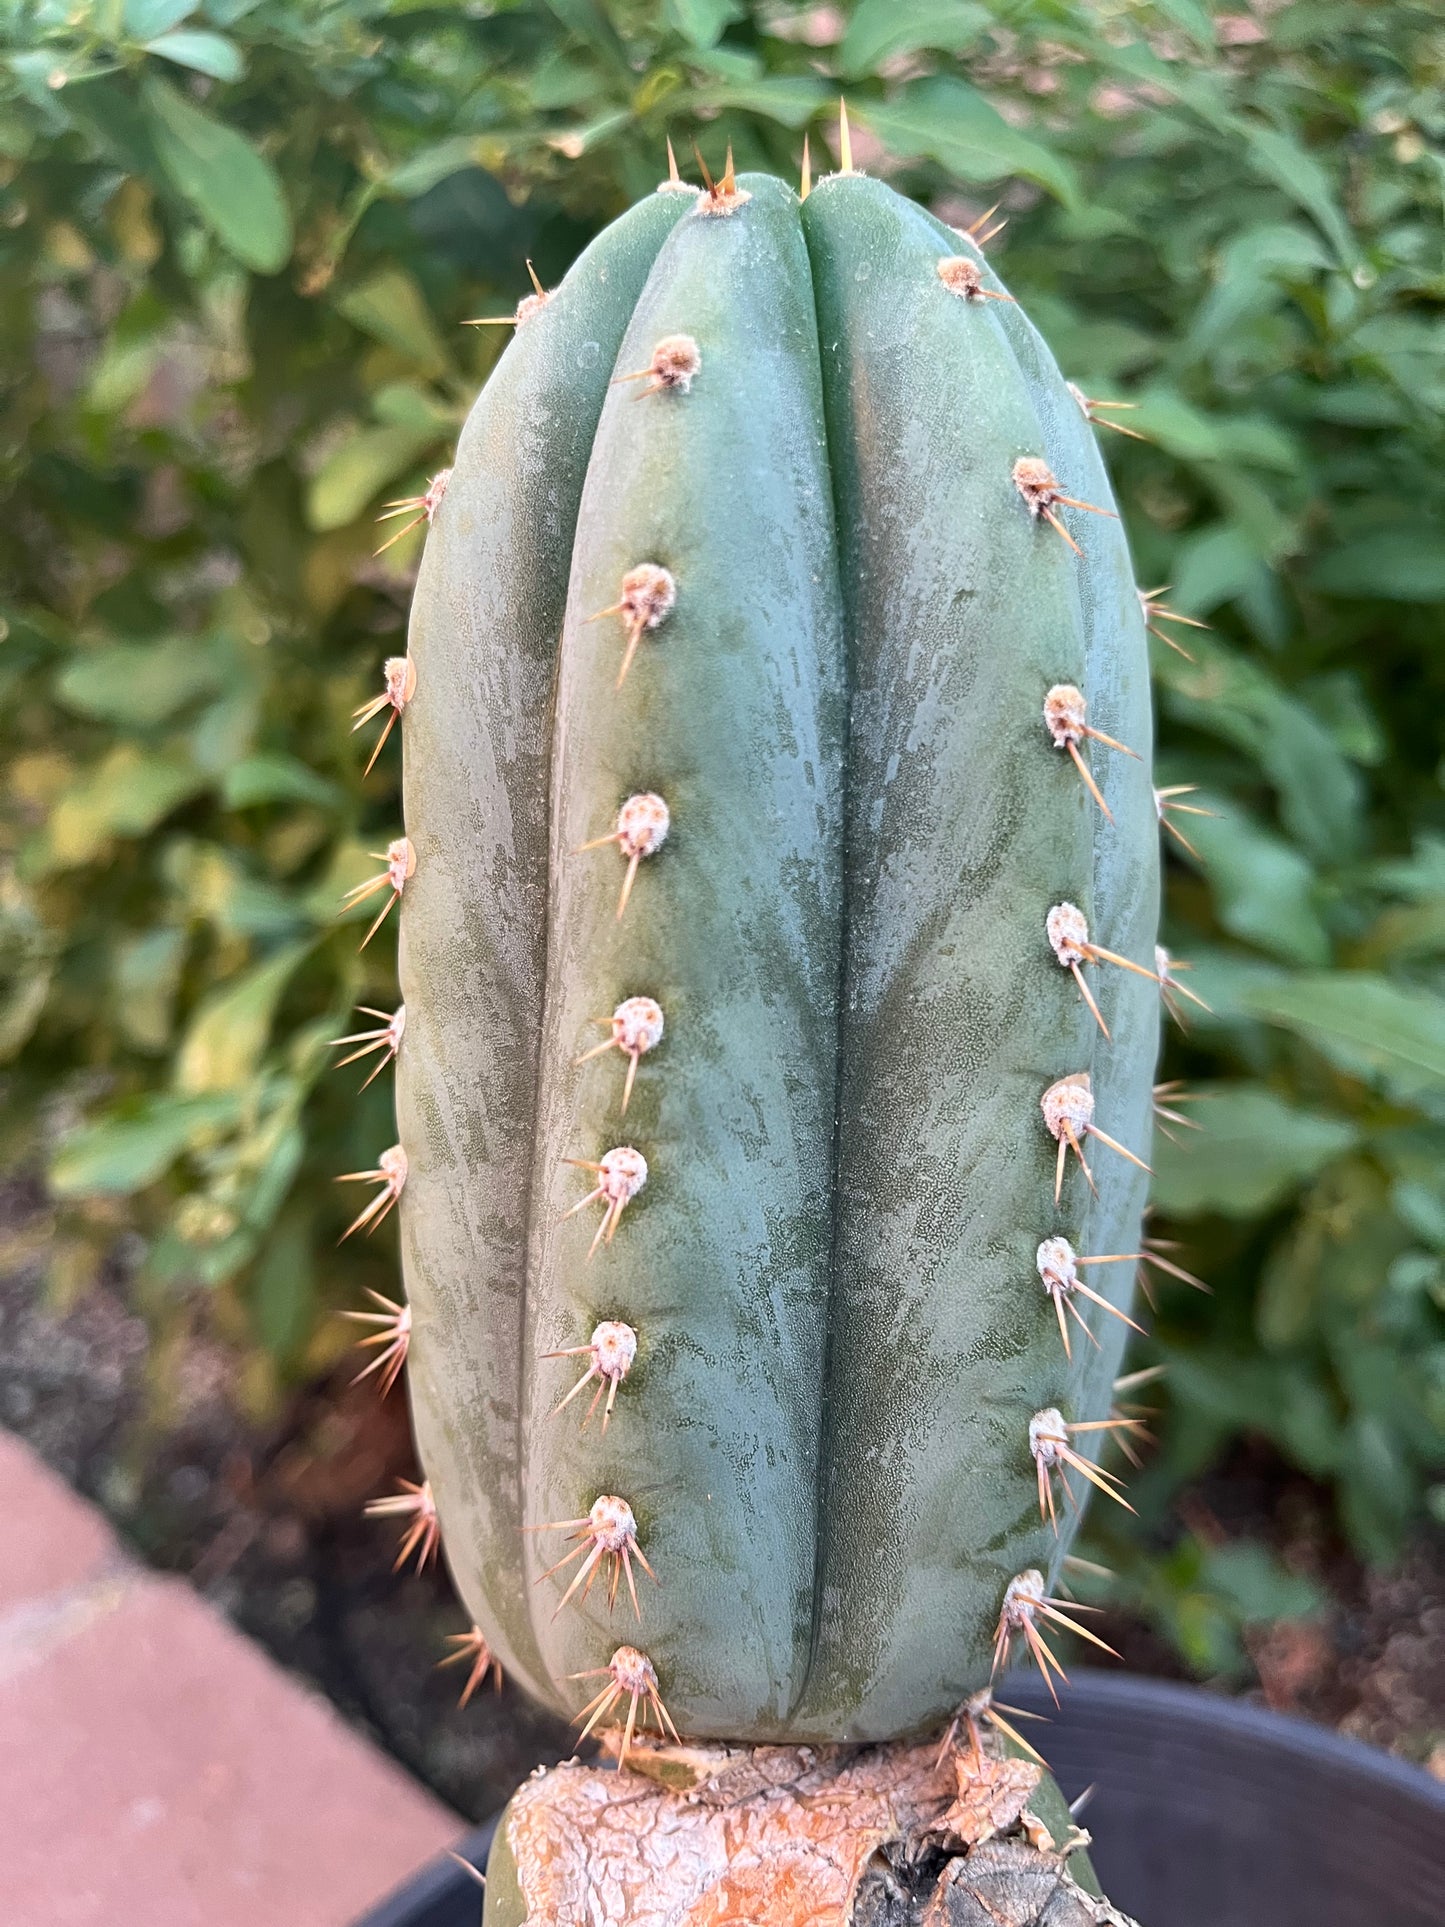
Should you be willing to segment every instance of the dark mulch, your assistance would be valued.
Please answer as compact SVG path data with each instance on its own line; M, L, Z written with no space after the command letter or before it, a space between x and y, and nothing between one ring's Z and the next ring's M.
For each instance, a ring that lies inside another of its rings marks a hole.
M0 1223L12 1228L0 1256L0 1418L76 1487L99 1503L146 1560L187 1576L284 1664L298 1671L463 1814L479 1819L494 1810L536 1763L570 1753L569 1731L509 1688L481 1691L466 1711L457 1709L457 1673L436 1671L446 1635L466 1625L442 1572L395 1574L390 1568L395 1526L362 1519L363 1502L415 1472L401 1394L379 1401L372 1382L353 1388L348 1370L297 1395L275 1423L259 1428L239 1419L233 1392L240 1361L214 1340L194 1332L167 1363L164 1423L149 1420L146 1328L127 1308L118 1268L60 1315L43 1305L40 1288L44 1214L33 1194L17 1189L0 1199ZM1261 1448L1247 1448L1186 1496L1181 1510L1196 1534L1267 1539L1291 1567L1314 1578L1333 1603L1323 1619L1263 1627L1250 1639L1251 1695L1417 1759L1427 1756L1445 1701L1445 1548L1422 1541L1392 1570L1364 1569L1330 1530L1324 1496ZM1179 1656L1145 1623L1116 1614L1098 1623L1134 1671L1182 1677Z

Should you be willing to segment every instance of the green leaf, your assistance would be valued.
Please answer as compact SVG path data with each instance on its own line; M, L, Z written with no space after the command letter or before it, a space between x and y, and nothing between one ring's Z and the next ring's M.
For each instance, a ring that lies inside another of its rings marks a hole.
M58 871L89 862L99 854L113 837L143 836L205 785L205 776L191 761L172 754L147 754L131 744L118 745L62 793L47 819L37 864L39 872Z
M1338 205L1330 176L1319 161L1291 137L1276 130L1248 122L1240 122L1248 150L1262 174L1271 179L1315 220L1343 264L1350 266L1358 259L1359 249Z
M308 1214L294 1210L286 1215L276 1235L271 1241L255 1276L253 1302L257 1333L266 1350L283 1361L294 1357L303 1347L310 1334L315 1317L318 1292L311 1220Z
M1201 1128L1178 1134L1177 1142L1157 1136L1152 1157L1156 1175L1150 1197L1161 1212L1182 1218L1212 1212L1242 1219L1262 1214L1358 1141L1358 1129L1348 1121L1294 1107L1268 1089L1240 1083L1198 1086L1200 1101L1190 1107Z
M233 42L221 35L203 31L187 30L167 33L148 41L145 51L224 82L234 82L244 76L245 64L240 51Z
M207 998L192 1019L178 1057L175 1075L177 1089L190 1096L242 1087L256 1068L268 1040L276 1007L293 972L308 953L309 944L293 945Z
M385 485L409 470L421 455L436 447L439 437L435 425L413 426L400 425L364 430L335 450L312 481L307 496L307 517L312 528L322 531L345 527L357 518Z
M170 1040L176 998L188 943L188 933L181 927L162 927L123 941L114 954L112 1003L119 1030L134 1047L149 1052L161 1052Z
M959 52L970 46L991 23L990 11L972 0L862 0L849 23L838 57L842 74L851 79L873 74L885 61L926 49Z
M950 76L939 76L911 83L887 103L859 103L854 111L892 152L904 158L926 156L967 181L994 182L1015 173L1035 182L1069 206L1078 200L1078 187L1070 167L1043 145L1008 124L987 100L964 81Z
M1269 1624L1282 1619L1305 1619L1323 1610L1325 1598L1309 1578L1290 1572L1269 1547L1247 1540L1239 1540L1205 1549L1201 1573L1202 1583L1225 1598L1243 1624Z
M1384 527L1375 533L1348 540L1325 555L1310 573L1310 587L1322 594L1431 604L1445 599L1445 529L1429 525L1414 527Z
M243 759L228 770L222 784L222 801L228 809L242 809L275 802L292 802L312 804L325 808L334 808L342 798L337 785L323 779L296 758L274 755L258 755Z
M427 193L441 182L466 169L478 166L477 141L474 136L453 136L417 151L392 168L385 177L387 186L405 198L415 198Z
M802 75L765 76L754 81L729 85L707 93L708 107L758 114L794 129L803 127L832 99L834 91L827 82Z
M664 15L668 25L685 38L691 46L700 49L708 49L715 45L725 27L742 17L742 8L733 0L665 0Z
M1200 0L1156 0L1159 11L1187 32L1201 48L1212 50L1216 43L1214 24Z
M196 11L196 0L125 0L123 16L124 30L132 38L145 41L167 32Z
M200 697L219 688L231 672L229 653L206 638L175 637L148 644L115 644L74 656L56 679L55 694L60 702L75 713L127 727L143 727L165 721Z
M339 312L356 327L416 362L425 373L440 373L448 367L449 356L414 278L399 269L391 266L340 297L335 304Z
M614 71L614 75L625 83L631 83L633 76L627 49L601 7L593 0L546 0L547 6L560 22L594 51Z
M141 97L158 155L174 188L192 205L202 220L237 259L260 274L276 273L290 257L293 231L279 178L271 164L239 134L202 111L167 82L151 74L142 82Z
M1384 1085L1398 1095L1415 1096L1445 1080L1445 999L1427 990L1402 986L1365 972L1330 972L1293 977L1279 986L1260 984L1245 992L1245 1005L1255 1014L1301 1035L1346 1072Z
M180 1155L232 1124L239 1110L236 1096L185 1097L153 1095L120 1107L108 1117L79 1127L63 1140L49 1168L50 1189L57 1197L122 1196L137 1192L159 1179Z
M1187 819L1186 833L1199 851L1223 927L1233 935L1286 960L1309 965L1328 961L1330 941L1316 908L1314 872L1304 857L1281 839L1259 827L1241 811L1216 796L1200 794L1187 799L1214 812L1212 816Z

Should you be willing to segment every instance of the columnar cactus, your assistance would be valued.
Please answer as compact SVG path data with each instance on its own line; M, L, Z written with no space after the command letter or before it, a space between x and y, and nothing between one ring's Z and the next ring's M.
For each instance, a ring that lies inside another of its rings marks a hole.
M354 1039L396 1058L400 1155L375 1173L400 1204L408 1319L373 1313L387 1371L405 1348L414 1426L447 1561L476 1628L467 1650L586 1725L709 1741L854 1744L928 1732L981 1690L1029 1650L1055 1675L1050 1625L1082 1625L1055 1595L1087 1485L1120 1491L1100 1469L1138 1250L1157 1035L1158 812L1151 784L1146 622L1085 403L969 238L848 168L798 195L730 168L703 192L672 180L598 238L554 292L532 296L463 434L450 480L432 485L407 660L388 665L383 699L405 743L405 832L375 883L400 901L402 1011Z

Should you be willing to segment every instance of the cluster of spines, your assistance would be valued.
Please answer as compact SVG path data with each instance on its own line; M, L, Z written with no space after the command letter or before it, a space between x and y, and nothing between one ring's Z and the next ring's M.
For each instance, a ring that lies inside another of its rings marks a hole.
M583 1559L556 1611L607 1571L609 1608L625 1575L635 1613L641 1618L631 1560L656 1579L638 1543L636 1518L626 1500L604 1493L583 1518L548 1523L535 1531L569 1530L579 1543L541 1578ZM1071 1445L1078 1433L1117 1433L1128 1457L1144 1420L1117 1410L1103 1421L1070 1424L1056 1407L1034 1413L1026 1435L1038 1480L1040 1512L1058 1530L1054 1478L1071 1508L1070 1469L1126 1507L1119 1481ZM1157 945L1154 970L1095 944L1078 906L1063 900L1046 911L1044 931L1058 964L1070 970L1106 1041L1110 1033L1080 967L1105 962L1155 980L1169 1013L1182 1023L1180 997L1208 1009L1176 974L1189 968ZM1153 1264L1203 1289L1201 1282L1162 1255L1156 1240L1137 1253L1081 1256L1060 1236L1040 1242L1036 1268L1054 1308L1065 1356L1072 1356L1068 1318L1098 1345L1074 1299L1079 1294L1138 1331L1141 1327L1077 1276L1083 1266L1111 1263ZM995 1635L994 1677L1008 1662L1015 1636L1020 1634L1053 1693L1053 1676L1065 1677L1038 1623L1050 1620L1101 1647L1105 1644L1049 1596L1042 1576L1032 1568L1008 1582ZM676 1737L651 1661L636 1648L621 1646L606 1667L574 1678L606 1677L606 1684L579 1716L585 1737L625 1700L628 1708L619 1762L624 1762L639 1718ZM1039 1099L1045 1125L1058 1144L1054 1202L1060 1199L1067 1155L1072 1150L1091 1189L1095 1184L1081 1144L1088 1135L1146 1171L1150 1167L1096 1124L1089 1075L1081 1072L1056 1080ZM553 1410L554 1417L596 1380L584 1427L603 1399L604 1431L637 1355L638 1334L626 1321L603 1319L585 1344L542 1353L543 1359L585 1357L587 1368ZM586 619L623 618L625 640L615 684L621 690L644 636L659 629L677 604L678 584L665 566L644 560L625 573L616 602ZM641 863L663 848L672 822L665 798L645 791L625 798L612 829L580 846L583 851L615 844L626 863L616 916L623 919ZM1059 683L1045 693L1042 718L1052 745L1068 754L1097 807L1112 824L1112 815L1081 748L1087 740L1132 757L1137 753L1087 722L1087 698L1075 685ZM643 1153L620 1144L595 1160L568 1159L597 1180L566 1216L599 1201L605 1207L587 1256L612 1241L626 1207L648 1181ZM641 1057L662 1042L666 1019L655 999L633 995L599 1020L612 1035L578 1057L578 1064L615 1047L628 1060L620 1109L626 1112ZM1009 478L1029 514L1081 553L1058 512L1062 508L1113 517L1115 512L1067 494L1041 455L1016 459ZM406 1361L411 1329L410 1307L369 1293L378 1310L347 1315L374 1328L359 1341L378 1353L358 1376L377 1374L383 1396L394 1385ZM429 1483L400 1482L400 1492L367 1506L369 1515L407 1518L396 1567L415 1554L419 1571L436 1555L440 1531ZM646 366L614 377L616 383L646 382L637 398L688 394L703 365L694 338L677 333L658 340ZM416 869L415 849L404 835L376 854L384 869L349 892L343 907L349 910L380 890L389 894L360 946L371 942ZM409 655L385 662L382 693L357 709L355 729L386 713L366 774L416 691L416 669ZM375 1230L399 1198L408 1170L400 1145L381 1153L376 1169L347 1176L381 1186L345 1233ZM731 153L717 183L698 157L706 185L701 194L681 180L669 140L666 190L697 193L697 213L731 214L749 198L736 182ZM381 1027L335 1040L358 1046L342 1063L379 1053L367 1083L399 1054L405 1030L405 1006L390 1014L362 1007ZM987 286L972 256L941 256L936 271L943 289L966 303L1014 298ZM450 469L433 476L423 494L385 505L383 519L412 515L382 548L434 519L446 496ZM472 1626L443 1665L471 1659L463 1706L489 1672L502 1676L479 1628ZM1137 592L1147 628L1170 647L1189 654L1160 622L1207 626L1168 608L1158 590ZM1190 854L1197 854L1171 816L1210 813L1182 800L1190 786L1154 790L1158 821ZM976 1748L983 1717L1025 1746L1000 1715L990 1686L967 1703L963 1714ZM528 261L533 288L510 317L484 317L473 325L525 325L551 300ZM1094 400L1071 382L1068 389L1087 421L1142 439L1105 412L1132 404ZM1155 1114L1188 1126L1193 1121L1172 1109L1186 1094L1160 1086ZM853 173L846 107L840 113L840 173ZM979 251L1004 223L981 233L997 209L990 209L965 235ZM801 198L812 185L805 139Z

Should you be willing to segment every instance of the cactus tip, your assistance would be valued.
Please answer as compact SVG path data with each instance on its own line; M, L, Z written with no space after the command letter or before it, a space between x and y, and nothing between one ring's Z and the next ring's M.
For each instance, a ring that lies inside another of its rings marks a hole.
M508 316L483 317L466 320L462 325L471 327L496 326L519 328L541 311L552 298L553 291L545 289L538 278L532 261L528 258L526 265L533 288L533 292L521 298L513 314Z
M751 199L751 195L737 186L731 143L728 147L724 173L720 180L714 181L698 147L694 142L694 153L704 181L704 187L694 212L701 215L729 216Z

